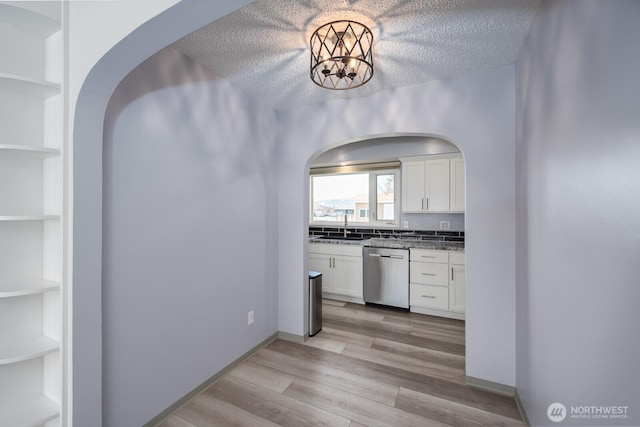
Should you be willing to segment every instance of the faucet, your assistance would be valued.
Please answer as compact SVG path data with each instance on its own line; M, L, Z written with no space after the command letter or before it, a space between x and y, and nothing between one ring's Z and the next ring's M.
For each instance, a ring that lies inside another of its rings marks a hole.
M344 218L344 227L343 234L344 238L346 238L348 233L347 228L347 214L345 211Z

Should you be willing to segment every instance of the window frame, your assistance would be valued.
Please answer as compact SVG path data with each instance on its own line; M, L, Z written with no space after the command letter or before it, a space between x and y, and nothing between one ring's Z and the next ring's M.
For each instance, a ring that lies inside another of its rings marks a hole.
M342 166L311 169L309 176L309 209L308 214L310 226L337 227L344 227L344 221L330 221L314 220L313 213L314 200L313 199L313 178L319 176L330 176L360 174L369 174L369 203L368 207L369 215L369 222L348 222L347 227L368 228L398 228L400 223L401 204L400 167L390 167L386 164L384 168L369 164L363 167L355 166ZM377 218L377 175L394 175L394 220L385 220L379 221ZM354 217L359 214L358 209L354 209Z

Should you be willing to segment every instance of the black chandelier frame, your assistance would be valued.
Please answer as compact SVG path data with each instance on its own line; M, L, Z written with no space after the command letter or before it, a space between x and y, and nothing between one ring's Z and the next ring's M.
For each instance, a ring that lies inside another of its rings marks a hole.
M310 40L311 54L310 76L313 82L321 87L333 90L345 90L357 88L369 82L374 75L373 56L373 34L368 27L355 21L347 20L338 20L322 25L312 35Z

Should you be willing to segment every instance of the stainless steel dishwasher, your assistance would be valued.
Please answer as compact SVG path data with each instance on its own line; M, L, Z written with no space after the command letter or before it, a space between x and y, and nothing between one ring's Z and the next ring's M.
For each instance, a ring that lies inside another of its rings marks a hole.
M406 249L396 249L369 247L365 247L363 254L364 282L364 299L366 303L372 303L403 308L409 308L409 251Z

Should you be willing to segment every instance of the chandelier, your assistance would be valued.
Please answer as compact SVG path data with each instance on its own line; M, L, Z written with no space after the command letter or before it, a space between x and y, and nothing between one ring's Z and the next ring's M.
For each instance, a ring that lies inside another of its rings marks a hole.
M318 28L312 35L310 40L311 54L310 76L314 83L327 89L340 90L352 89L363 85L371 79L374 73L372 52L373 36L370 29L355 21L341 20L328 23Z

